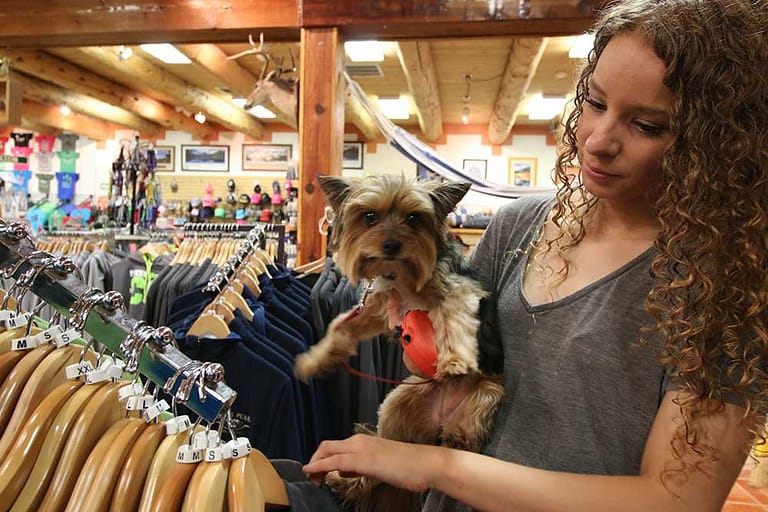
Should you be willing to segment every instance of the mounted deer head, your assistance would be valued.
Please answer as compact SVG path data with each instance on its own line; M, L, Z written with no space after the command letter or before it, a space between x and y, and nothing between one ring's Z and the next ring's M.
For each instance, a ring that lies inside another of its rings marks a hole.
M283 65L283 59L275 59L264 45L262 32L258 47L249 34L249 42L252 48L228 57L231 61L247 55L257 55L264 63L260 76L253 90L246 99L244 109L248 110L267 101L271 102L285 121L293 127L297 127L298 109L298 79L292 76L288 77L281 76L285 73L292 73L296 71L296 67L293 52L289 50L291 61L291 67L286 69ZM270 65L274 68L269 70Z

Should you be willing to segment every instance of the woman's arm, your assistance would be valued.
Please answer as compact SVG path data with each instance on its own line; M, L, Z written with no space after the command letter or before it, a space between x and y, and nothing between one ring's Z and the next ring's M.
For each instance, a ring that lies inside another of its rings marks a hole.
M338 470L345 474L366 475L417 492L432 488L439 490L477 510L507 512L511 510L531 512L627 511L704 512L719 512L742 467L752 439L743 409L733 405L726 405L723 411L704 421L710 442L717 448L718 461L705 464L704 470L688 471L684 482L668 481L666 489L659 476L672 459L671 444L677 422L681 421L678 406L673 403L674 393L667 393L653 425L645 450L640 476L607 476L575 474L535 469L503 461L475 453L423 445L416 445L360 435L341 441L323 442L304 470L315 480L321 480L328 471Z

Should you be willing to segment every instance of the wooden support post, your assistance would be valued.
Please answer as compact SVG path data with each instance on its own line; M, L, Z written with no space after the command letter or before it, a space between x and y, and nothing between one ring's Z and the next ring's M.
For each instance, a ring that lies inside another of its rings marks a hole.
M297 264L300 265L322 257L323 237L318 230L318 223L323 215L325 200L317 180L317 175L340 175L342 168L342 156L344 121L344 98L345 84L341 76L342 66L342 42L337 28L312 28L301 30L301 61L299 123L299 177L300 187L299 200L298 245Z
M21 124L22 104L22 96L19 83L15 78L10 68L5 63L0 68L0 99L3 103L0 109L0 126L17 126Z

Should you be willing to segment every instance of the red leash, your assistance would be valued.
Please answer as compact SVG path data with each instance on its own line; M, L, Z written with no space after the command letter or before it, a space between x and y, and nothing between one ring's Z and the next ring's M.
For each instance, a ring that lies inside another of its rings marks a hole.
M402 384L409 385L422 385L433 381L433 379L427 379L417 382L410 382L393 379L390 379L362 372L351 367L346 362L342 362L341 365L347 372L360 378L385 383L398 385Z

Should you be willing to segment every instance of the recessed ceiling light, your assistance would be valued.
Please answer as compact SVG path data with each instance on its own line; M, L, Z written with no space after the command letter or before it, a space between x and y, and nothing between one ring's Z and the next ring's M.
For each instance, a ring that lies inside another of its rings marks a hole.
M196 121L201 124L204 124L206 121L206 116L201 112L199 112L194 115L195 122Z
M384 50L389 43L384 43L377 41L352 41L344 43L345 52L351 61L356 62L380 62L384 60Z
M171 64L190 64L191 60L172 45L168 43L160 43L158 44L144 44L140 45L141 49L145 51L164 63Z
M70 108L66 105L62 105L60 108L60 113L64 116L69 116L72 112Z
M538 95L533 97L528 103L527 112L528 119L533 120L548 120L553 118L562 112L568 99L563 96L554 96Z

